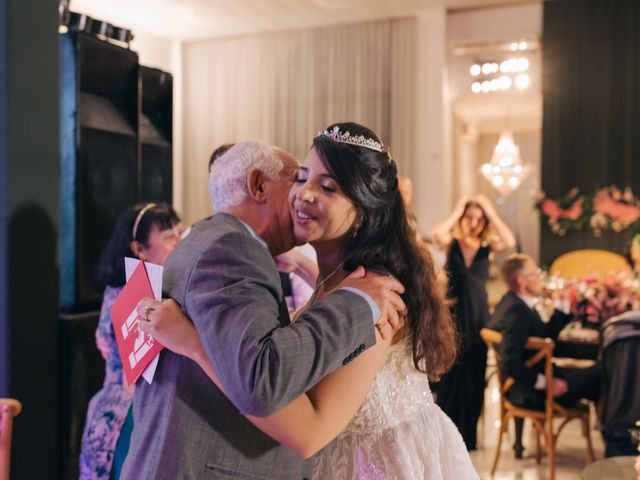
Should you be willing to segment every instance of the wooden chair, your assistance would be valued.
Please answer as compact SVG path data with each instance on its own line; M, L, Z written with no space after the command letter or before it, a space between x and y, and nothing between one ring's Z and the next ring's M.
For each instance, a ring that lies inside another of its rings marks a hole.
M21 412L22 406L20 402L14 399L0 398L0 480L9 480L9 474L13 418Z
M552 263L549 270L551 274L558 275L568 278L582 278L590 274L595 274L600 276L604 276L610 272L630 272L631 269L626 259L621 255L617 253L605 250L595 249L583 249L565 253L556 258Z
M544 362L544 370L547 384L545 406L545 411L534 410L516 406L510 403L506 396L507 391L513 386L514 380L510 377L504 379L499 368L497 373L500 391L500 426L498 443L492 467L491 474L495 475L501 451L502 438L507 428L509 418L531 420L536 430L536 441L537 447L536 460L539 464L541 457L540 436L544 437L548 456L549 474L549 480L555 480L555 446L559 435L567 423L574 419L579 419L582 423L582 430L587 442L587 456L589 464L594 461L594 454L590 435L589 420L590 413L588 403L581 403L575 407L568 409L561 406L554 402L551 388L553 377L552 359L554 346L553 340L547 338L529 337L526 344L526 348L537 352L524 364L529 368L540 362ZM499 366L500 362L499 346L502 340L502 334L484 327L479 333L489 349L493 351ZM554 430L553 419L562 419L558 428Z

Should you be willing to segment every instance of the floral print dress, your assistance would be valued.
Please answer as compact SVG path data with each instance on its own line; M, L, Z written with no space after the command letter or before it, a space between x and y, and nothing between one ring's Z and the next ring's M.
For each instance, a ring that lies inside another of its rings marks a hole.
M105 377L102 389L92 398L89 404L85 426L83 434L80 458L80 480L109 480L117 441L128 411L133 399L134 390L133 386L128 387L124 381L123 370L111 321L110 308L123 287L107 287L104 294L98 327L96 331L96 343L105 361Z

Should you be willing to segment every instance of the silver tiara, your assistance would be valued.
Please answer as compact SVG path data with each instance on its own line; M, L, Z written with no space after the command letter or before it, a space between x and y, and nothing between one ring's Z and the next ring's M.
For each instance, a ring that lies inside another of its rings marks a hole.
M337 142L349 144L366 148L379 152L384 152L383 146L380 142L362 135L352 135L347 131L341 133L338 126L334 126L331 130L326 130L318 132L317 137L322 136L328 137Z

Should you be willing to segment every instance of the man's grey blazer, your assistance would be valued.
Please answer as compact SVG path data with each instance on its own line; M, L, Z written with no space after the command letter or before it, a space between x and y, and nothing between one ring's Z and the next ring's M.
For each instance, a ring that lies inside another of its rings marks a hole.
M376 342L370 307L361 296L342 289L317 302L303 313L296 322L290 324L275 264L266 247L252 235L246 227L233 216L220 213L211 218L198 223L165 263L163 287L164 296L174 298L194 323L209 357L227 391L228 398L212 383L195 362L165 350L161 354L152 385L143 380L137 382L134 403L134 429L122 476L124 480L177 479L301 479L310 477L313 466L254 427L241 413L266 416L283 407L314 385L323 377Z

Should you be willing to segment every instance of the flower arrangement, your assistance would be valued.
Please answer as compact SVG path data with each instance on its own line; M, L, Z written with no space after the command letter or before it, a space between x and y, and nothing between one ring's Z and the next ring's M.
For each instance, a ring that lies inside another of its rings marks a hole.
M551 229L553 233L563 236L569 231L578 231L584 229L589 223L590 199L581 194L577 188L574 188L565 195L556 200L546 197L543 192L538 196L536 207Z
M595 194L592 204L593 212L590 223L595 235L599 236L604 229L610 229L616 232L619 232L637 222L640 218L640 204L628 187L623 191L613 185L599 190Z
M629 310L640 310L640 279L627 273L612 273L603 277L591 275L585 277L570 287L570 299L574 316L586 327L598 328L605 320Z
M600 236L603 231L611 231L620 232L630 227L640 233L640 201L628 187L623 190L615 186L610 186L598 190L592 194L581 194L577 188L573 188L566 194L556 199L548 197L542 192L537 196L535 206L554 234L562 236L571 231L580 231L586 228L591 227L595 236Z

